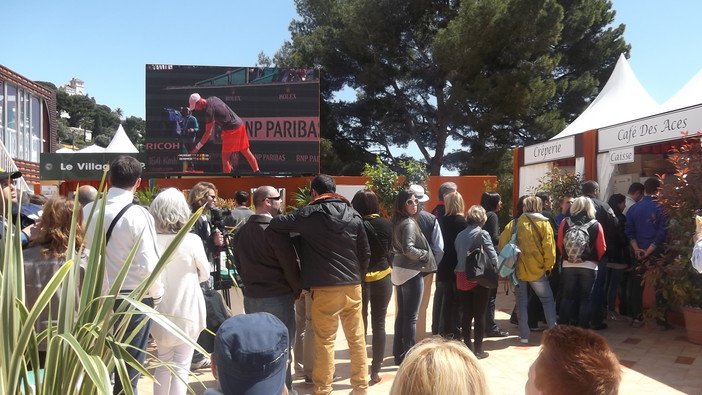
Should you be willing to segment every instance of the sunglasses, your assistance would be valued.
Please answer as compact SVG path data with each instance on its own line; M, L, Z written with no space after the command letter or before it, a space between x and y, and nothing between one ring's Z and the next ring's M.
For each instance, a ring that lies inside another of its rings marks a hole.
M418 205L419 201L418 199L409 199L405 202L406 204L407 205Z
M283 197L280 195L279 195L275 197L267 197L267 199L274 200L279 200Z

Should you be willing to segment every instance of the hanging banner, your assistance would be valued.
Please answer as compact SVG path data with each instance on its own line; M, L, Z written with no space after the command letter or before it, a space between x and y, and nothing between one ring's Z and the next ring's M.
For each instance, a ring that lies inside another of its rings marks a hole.
M556 140L553 140L538 144L525 147L524 150L524 164L528 165L545 162L548 162L560 159L575 157L575 140L574 136L571 136Z
M702 105L692 107L634 121L609 127L601 128L598 132L598 152L604 152L627 147L631 147L684 138L688 136L693 136L702 131Z

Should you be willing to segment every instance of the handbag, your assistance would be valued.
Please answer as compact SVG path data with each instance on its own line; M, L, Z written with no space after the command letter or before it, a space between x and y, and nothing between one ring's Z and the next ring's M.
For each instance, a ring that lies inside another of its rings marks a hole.
M480 231L477 236L477 242L474 242L473 247L467 254L465 258L465 269L467 280L475 282L479 285L488 288L497 288L498 284L498 275L496 266L485 252L482 240L482 231Z
M513 223L511 240L503 247L498 256L498 272L500 277L509 277L514 285L518 284L515 273L517 263L518 263L521 257L521 251L517 244L517 236L518 232L517 230L518 224L516 218Z

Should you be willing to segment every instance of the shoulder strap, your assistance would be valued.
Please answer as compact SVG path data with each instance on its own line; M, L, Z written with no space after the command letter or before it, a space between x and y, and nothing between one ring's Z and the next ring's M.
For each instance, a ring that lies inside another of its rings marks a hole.
M527 218L531 223L533 225L534 231L538 238L537 246L541 254L543 255L542 242L542 237L538 228L534 222L529 215L524 214L522 215L526 215Z
M106 236L106 244L110 241L111 234L117 222L130 207L134 205L133 203L129 203L124 207L121 210L115 217L112 221L107 231Z

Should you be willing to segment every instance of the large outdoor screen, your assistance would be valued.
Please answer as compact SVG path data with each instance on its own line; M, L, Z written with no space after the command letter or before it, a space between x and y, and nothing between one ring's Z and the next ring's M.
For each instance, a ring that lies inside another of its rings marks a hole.
M320 104L319 83L320 73L318 69L290 69L251 67L227 67L148 64L146 68L146 122L145 147L147 155L146 172L150 174L184 174L279 175L309 175L319 173Z

